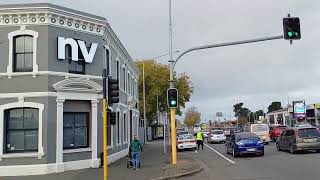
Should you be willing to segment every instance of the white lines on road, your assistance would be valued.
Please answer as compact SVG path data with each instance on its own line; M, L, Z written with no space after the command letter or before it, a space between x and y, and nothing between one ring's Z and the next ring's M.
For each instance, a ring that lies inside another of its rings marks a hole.
M210 146L206 144L204 144L204 145L216 153L223 158L229 162L233 164L234 164L236 163L225 156L221 154L221 153L214 149Z

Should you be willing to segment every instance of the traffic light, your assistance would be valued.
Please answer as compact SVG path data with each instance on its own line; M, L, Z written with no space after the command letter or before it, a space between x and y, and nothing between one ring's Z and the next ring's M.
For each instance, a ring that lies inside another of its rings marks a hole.
M110 76L108 79L108 104L111 105L114 103L119 103L119 89L118 80L116 79L112 79Z
M177 108L178 106L178 90L174 88L171 88L167 90L167 99L168 107L171 108Z
M284 39L290 40L301 39L300 25L300 21L298 17L286 17L288 18L283 18L283 25L284 35Z
M108 112L108 119L111 125L115 125L116 123L116 112Z

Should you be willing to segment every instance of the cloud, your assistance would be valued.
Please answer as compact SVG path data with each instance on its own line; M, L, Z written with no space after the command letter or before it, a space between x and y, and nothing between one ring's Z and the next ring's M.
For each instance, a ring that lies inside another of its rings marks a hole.
M320 56L318 42L320 38L318 18L320 17L320 1L314 0L305 1L279 0L262 1L250 0L232 0L228 1L214 0L173 0L173 47L181 51L194 46L278 35L282 35L282 18L289 13L293 16L300 16L302 39L291 44L285 40L278 40L198 51L187 55L178 63L176 70L180 72L185 72L190 75L195 87L195 92L189 105L196 105L201 112L209 114L219 111L227 113L232 111L233 104L240 101L244 102L246 106L252 109L265 108L274 100L281 101L286 105L289 94L289 100L298 99L305 99L309 102L320 102L319 92L320 62ZM163 54L168 51L168 0L107 0L91 0L88 7L88 1L80 0L48 0L49 2L100 15L106 17L128 51L134 59L149 58ZM10 3L23 2L32 2L29 0L10 0ZM166 64L167 57L158 60ZM0 1L2 3L9 1Z

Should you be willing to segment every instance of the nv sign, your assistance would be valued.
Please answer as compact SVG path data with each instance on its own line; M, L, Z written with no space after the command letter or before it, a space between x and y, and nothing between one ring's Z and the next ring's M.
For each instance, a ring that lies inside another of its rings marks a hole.
M73 61L77 61L79 60L78 55L79 47L82 54L86 63L92 63L94 57L97 49L98 45L97 43L92 43L88 53L88 50L84 41L80 40L76 40L71 38L58 37L58 59L64 60L66 58L66 54L65 50L66 45L70 45L71 47L71 58Z

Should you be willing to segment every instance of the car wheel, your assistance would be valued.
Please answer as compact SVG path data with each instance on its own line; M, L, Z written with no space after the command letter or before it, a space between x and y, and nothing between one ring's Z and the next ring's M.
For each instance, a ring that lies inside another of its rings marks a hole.
M320 149L319 149L315 151L317 152L315 153L320 153Z
M277 151L281 151L281 149L278 143L276 143L276 147Z
M260 156L264 156L264 149L261 154L260 155Z
M232 155L235 159L237 156L237 155L234 148L233 147L232 153Z
M294 150L292 145L290 143L289 148L289 152L292 154L296 153L295 152L295 150Z

